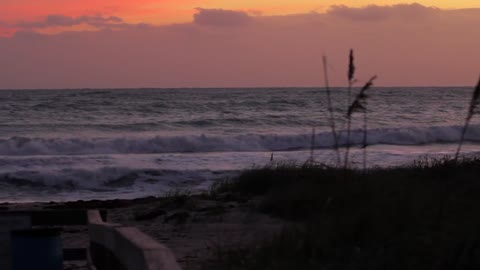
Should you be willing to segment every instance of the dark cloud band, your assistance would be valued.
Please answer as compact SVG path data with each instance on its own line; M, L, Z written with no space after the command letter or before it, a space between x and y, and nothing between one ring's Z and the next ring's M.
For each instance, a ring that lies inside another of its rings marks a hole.
M217 9L208 9L198 8L195 10L199 11L194 15L194 23L199 25L222 26L241 26L249 23L253 20L246 12L229 10Z
M123 24L124 22L121 18L113 16L106 17L100 16L88 16L72 17L61 15L48 15L44 20L35 22L22 22L15 24L16 27L27 28L37 28L60 27L66 27L78 25L85 24L100 28L106 27L114 25Z

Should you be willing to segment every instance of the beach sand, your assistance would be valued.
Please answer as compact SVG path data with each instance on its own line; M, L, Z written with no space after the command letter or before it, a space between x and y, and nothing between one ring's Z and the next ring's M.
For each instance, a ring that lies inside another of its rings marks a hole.
M1 204L2 210L79 209L107 209L108 221L138 228L172 250L183 269L200 269L216 256L217 251L230 247L239 248L246 246L255 240L267 238L280 230L286 225L285 221L272 218L257 211L258 199L249 199L230 194L224 194L213 197L205 195L175 195L163 198L156 198L152 197L133 200L86 201L16 204ZM73 248L88 248L88 228L84 226L64 227L62 235L64 247ZM64 269L83 269L76 264L72 264Z

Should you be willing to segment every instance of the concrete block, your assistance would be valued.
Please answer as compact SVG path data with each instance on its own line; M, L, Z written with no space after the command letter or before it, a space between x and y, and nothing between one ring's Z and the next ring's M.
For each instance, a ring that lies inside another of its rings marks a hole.
M97 268L100 270L110 270L110 267L114 265L118 268L119 263L124 270L181 270L172 251L135 227L129 227L118 224L104 223L98 211L88 211L89 227L89 231L91 246L95 248L90 252L97 252L100 254L92 254L92 258L96 258L98 263L102 265L104 269ZM101 256L112 262L105 262L104 258L100 261Z

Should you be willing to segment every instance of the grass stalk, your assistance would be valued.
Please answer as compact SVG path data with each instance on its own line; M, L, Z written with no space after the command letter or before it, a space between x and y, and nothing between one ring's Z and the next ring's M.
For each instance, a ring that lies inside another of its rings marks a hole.
M367 152L366 148L367 144L367 122L367 100L368 96L366 95L366 91L372 87L373 83L377 76L373 76L362 88L357 96L351 105L349 106L347 114L347 118L351 118L354 113L359 111L364 113L363 141L364 155L363 159L364 172L366 172L366 158Z
M366 174L367 168L367 157L368 135L368 130L367 107L367 101L365 101L365 109L363 113L364 115L363 137L363 146L362 144L363 152L363 170L364 174Z
M463 129L462 130L460 141L455 155L454 161L456 162L458 159L465 137L467 131L471 120L473 116L476 112L476 108L480 100L479 101L480 95L480 77L479 80L475 89L474 90L470 104L468 112Z
M316 142L315 140L316 138L315 139L316 134L316 130L313 126L312 131L311 139L310 152L310 162L313 163L314 163L314 154Z
M348 79L348 87L347 108L350 106L351 102L352 91L352 87L354 83L355 68L354 61L354 52L352 48L350 51L349 58ZM346 149L344 161L344 169L348 169L349 165L349 157L350 147L351 125L351 118L347 116L347 130L346 145Z
M336 153L337 163L337 167L341 162L341 160L339 150L338 136L337 135L335 122L333 109L332 105L331 94L328 77L327 62L327 57L323 55L323 61L324 77L325 85L327 100L327 104L329 115L329 123L332 133L333 140L334 144L334 149Z

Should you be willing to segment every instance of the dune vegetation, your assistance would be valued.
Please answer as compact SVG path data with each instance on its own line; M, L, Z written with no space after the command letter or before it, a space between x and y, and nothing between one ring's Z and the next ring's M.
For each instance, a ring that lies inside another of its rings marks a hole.
M460 161L447 157L438 160L425 159L407 167L369 169L366 173L358 170L345 170L308 163L303 165L279 164L247 171L235 179L219 183L213 189L212 194L232 193L257 199L257 211L291 222L283 231L270 238L258 240L242 247L227 250L218 248L214 260L204 269L398 269L478 269L480 265L480 215L480 197L480 158L465 158Z

